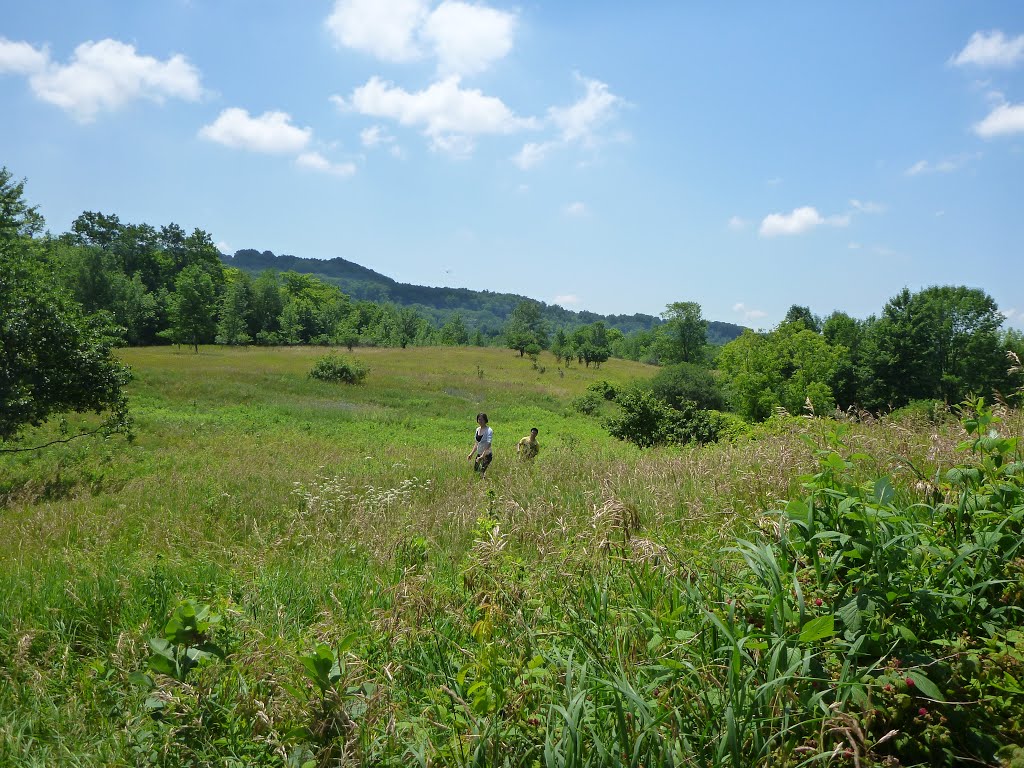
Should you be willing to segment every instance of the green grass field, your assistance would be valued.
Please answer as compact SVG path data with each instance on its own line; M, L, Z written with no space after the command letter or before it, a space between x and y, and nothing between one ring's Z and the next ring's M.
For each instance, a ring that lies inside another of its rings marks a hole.
M714 765L796 764L838 742L827 707L785 705L786 686L750 680L748 695L729 676L764 666L738 639L733 593L751 579L736 537L757 538L766 518L818 471L832 425L821 420L778 419L736 444L642 451L607 436L598 419L574 413L569 402L596 381L619 385L652 376L654 368L614 359L597 369L561 368L546 354L536 366L506 349L357 349L371 373L360 386L320 383L306 375L324 349L203 348L199 354L163 347L120 351L136 376L129 388L136 438L88 439L0 459L0 764L21 766L150 765ZM929 479L962 459L955 447L964 434L957 423L889 420L852 426L842 439L856 459L848 468L853 483L890 476L897 499L908 506L929 499ZM487 412L495 432L495 462L481 481L467 460L477 411ZM167 629L183 600L220 618L189 636ZM515 460L515 442L534 426L540 428L541 455L531 464ZM804 603L781 636L808 650ZM170 636L174 672L153 663L153 638ZM804 679L838 679L805 654ZM27 440L60 436L50 425ZM218 647L208 656L194 653L209 641Z

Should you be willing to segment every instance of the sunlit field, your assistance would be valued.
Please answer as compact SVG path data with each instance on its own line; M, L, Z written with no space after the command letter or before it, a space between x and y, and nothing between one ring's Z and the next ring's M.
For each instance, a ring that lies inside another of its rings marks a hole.
M847 744L837 700L865 710L860 695L877 696L869 677L892 666L882 636L853 650L834 619L855 591L837 586L855 578L838 566L817 581L802 574L810 554L786 563L735 542L786 541L778 513L792 497L850 498L871 508L931 509L927 530L954 535L941 503L955 504L966 495L941 474L974 455L956 446L969 436L954 417L916 414L841 425L826 420L779 416L738 441L704 447L640 450L607 435L598 416L581 416L570 403L596 381L619 387L653 376L653 367L617 360L592 368L562 366L546 353L535 363L508 350L473 348L358 349L352 354L371 369L363 385L326 384L306 375L325 348L148 348L119 352L135 374L130 390L135 438L87 439L0 457L0 764L21 766L84 765L798 765L810 760L871 764L943 722L914 712L941 709L910 696L902 710L876 700L866 708L885 712ZM466 459L479 411L488 413L495 435L495 461L482 481ZM516 460L515 443L533 427L540 430L541 453L533 463ZM1020 565L999 574L1001 604L1013 609ZM909 618L894 635L924 654L922 630ZM758 568L774 568L787 605L758 591L770 580ZM987 716L1013 735L1022 725L997 709ZM28 445L61 437L55 423L28 436ZM993 473L1019 460L1016 443L1005 448ZM1020 415L1006 411L999 430L1020 434ZM956 679L923 672L925 692ZM834 663L861 654L874 672ZM891 725L902 735L873 747ZM1021 700L1019 689L1005 694L1011 711ZM891 614L911 610L914 591ZM1008 518L1023 513L1007 495ZM970 752L953 737L949 754ZM1014 546L1000 562L1020 563Z

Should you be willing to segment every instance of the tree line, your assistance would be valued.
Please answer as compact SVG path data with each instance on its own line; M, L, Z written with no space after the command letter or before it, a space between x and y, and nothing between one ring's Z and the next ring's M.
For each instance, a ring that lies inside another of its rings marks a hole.
M472 328L457 311L439 325L414 307L352 298L337 286L306 273L265 269L256 275L225 264L209 233L197 228L189 234L176 225L125 224L115 215L85 211L63 235L43 234L43 218L24 199L24 184L0 167L0 399L0 441L13 436L19 424L42 422L52 411L94 409L123 415L121 389L127 375L108 354L112 346L175 343L180 345L225 344L378 346L501 345L533 358L548 349L560 365L599 366L613 356L661 365L646 395L674 410L729 410L749 421L763 420L779 408L823 414L856 408L877 411L928 398L955 404L970 394L1011 393L1019 386L1019 373L1008 372L1007 353L1024 354L1021 333L1003 326L1004 319L993 299L978 288L939 285L915 292L904 289L876 315L860 321L838 310L824 319L795 304L776 328L761 332L748 331L722 345L709 344L709 325L696 301L672 302L653 326L626 333L599 320L570 327L554 326L540 302L520 298L499 329Z

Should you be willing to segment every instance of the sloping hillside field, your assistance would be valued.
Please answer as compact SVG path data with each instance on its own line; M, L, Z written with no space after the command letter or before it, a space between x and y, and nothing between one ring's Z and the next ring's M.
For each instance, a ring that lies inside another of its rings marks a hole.
M610 437L600 422L615 406L584 416L571 402L601 380L617 388L651 376L653 368L616 359L594 368L562 368L546 353L536 362L504 349L356 349L369 372L363 385L325 384L307 376L323 349L203 347L199 352L163 347L120 351L136 376L129 389L136 436L60 442L44 450L0 455L0 766L664 766L1008 764L1024 743L1024 550L1024 467L1018 442L1022 414L975 401L959 413L920 409L848 422L780 415L729 442L705 447L642 450ZM494 462L481 480L468 460L477 413L484 411L494 430ZM517 460L515 446L531 427L539 428L540 454L532 463ZM59 423L29 435L28 444L61 439Z

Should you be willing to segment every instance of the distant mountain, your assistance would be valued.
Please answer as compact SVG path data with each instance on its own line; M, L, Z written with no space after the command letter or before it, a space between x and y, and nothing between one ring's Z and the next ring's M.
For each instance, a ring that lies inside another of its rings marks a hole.
M479 329L485 334L498 332L516 305L528 296L455 288L421 286L403 283L340 257L327 260L275 254L270 251L244 249L235 252L234 256L220 255L224 264L255 275L266 269L310 274L328 283L334 284L353 299L385 302L414 307L439 326L458 312L471 330ZM653 328L662 322L659 317L645 314L621 315L602 315L586 311L573 311L539 301L544 315L553 330L601 321L626 333ZM708 323L708 339L711 344L722 344L740 335L745 328L736 324L713 321Z

